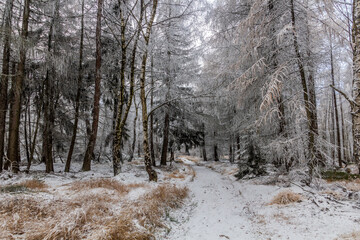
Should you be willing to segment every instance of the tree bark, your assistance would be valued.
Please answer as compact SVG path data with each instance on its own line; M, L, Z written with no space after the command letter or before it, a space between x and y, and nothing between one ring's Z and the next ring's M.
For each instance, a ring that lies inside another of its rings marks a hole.
M355 163L359 165L359 169L360 167L360 109L360 30L359 32L360 26L360 0L354 0L353 3L353 44L354 48L353 57L353 92L354 102L357 104L352 106L353 118L353 127L352 131L353 137L353 156Z
M166 110L164 122L163 139L162 151L161 160L161 164L162 166L166 166L167 158L168 147L169 137L169 126L170 120L169 111L167 108Z
M205 129L205 125L203 122L202 127L202 138L203 136L202 145L202 151L203 159L204 161L208 161L206 151L206 141L205 137L206 137Z
M340 125L339 121L339 117L337 101L336 93L334 89L332 89L333 99L334 106L335 122L334 127L335 125L336 133L336 145L338 160L339 167L342 168L342 159L341 150L342 152L341 144ZM332 35L330 31L330 55L331 71L331 75L332 85L335 86L335 82L334 63L333 54Z
M92 130L89 139L84 159L82 169L84 171L91 171L91 162L95 147L97 136L99 117L100 103L101 91L100 86L101 88L101 22L102 16L103 0L98 0L97 20L96 31L96 68L95 91L94 96L93 115Z
M216 138L216 132L214 132L214 141L213 150L214 160L215 162L219 161L218 150L218 148Z
M54 103L53 105L54 97L54 81L55 77L54 76L55 72L52 65L47 67L46 76L44 82L44 107L43 111L44 117L43 142L42 156L42 160L46 165L46 172L48 173L54 171L53 160L53 136L54 118L53 113L54 115ZM56 5L55 7L54 14L51 21L50 26L48 38L48 55L50 55L53 50L53 43L52 45L54 30L54 25L56 20L58 20L57 17L59 5L59 1L56 1ZM48 62L52 62L48 58Z
M19 130L20 124L21 102L21 95L23 87L23 84L25 77L26 51L27 53L26 43L28 36L28 29L30 13L30 0L24 0L23 20L22 25L21 37L20 50L20 60L18 65L17 74L12 84L13 86L13 90L14 98L11 104L10 111L9 141L8 148L8 158L10 159L12 166L12 171L17 174L19 170L18 159L18 152Z
M316 147L316 142L315 136L317 133L317 129L315 125L315 117L312 110L314 106L312 108L309 96L308 85L306 78L305 70L302 58L300 52L296 30L296 22L294 4L294 0L291 0L291 15L293 31L293 43L297 60L297 63L301 81L304 101L306 113L308 129L308 144L309 160L308 165L310 173L310 181L312 180L313 170L317 164L318 160L318 155Z
M133 159L135 150L136 142L136 128L138 116L138 106L135 101L136 101L135 96L134 97L135 113L135 117L133 123L133 140L131 148L130 156L129 161L130 163Z
M145 87L146 85L146 66L148 54L148 49L149 43L152 27L155 17L157 8L158 0L153 0L152 12L151 15L150 20L147 25L146 32L144 37L145 43L145 48L144 53L142 59L141 69L140 84L140 91L142 110L143 134L144 161L146 170L149 176L149 181L157 181L157 173L152 168L151 159L148 141L148 118ZM141 2L143 6L143 0Z
M167 26L165 36L166 34L167 46L167 56L166 69L166 73L165 84L167 88L167 94L166 92L165 102L168 102L170 98L170 89L171 85L170 82L172 77L171 76L171 59L170 38L170 34L169 32L171 28L171 21L168 21L168 25ZM169 114L170 109L169 108L169 104L166 104L165 113L164 123L163 136L162 152L161 157L161 165L165 166L167 161L168 144L169 140L169 130L170 118ZM168 10L169 10L168 15L169 20L171 17L171 6L169 3Z
M155 114L151 114L150 117L150 148L152 165L155 167L156 166L156 162L154 146L154 119L153 115ZM153 70L154 66L153 55L151 58L151 93L150 98L151 96L150 103L151 109L153 109L154 103L154 72Z
M4 151L5 141L6 117L8 106L8 87L10 68L10 62L11 40L12 17L13 1L11 0L7 0L6 2L4 16L4 41L2 70L2 74L0 84L0 172L2 172L3 166Z
M75 115L73 132L69 150L66 162L65 171L65 172L69 172L70 170L71 162L74 149L77 135L78 122L79 118L80 99L81 95L81 89L83 74L83 56L84 34L84 9L85 3L84 5L85 0L82 0L82 5L81 26L80 40L79 59L78 77L77 86L77 92L75 102Z
M118 98L119 103L117 113L116 124L115 143L113 151L114 158L113 165L114 174L115 176L120 173L122 158L121 148L122 144L122 137L125 126L131 107L134 96L135 80L135 69L136 57L138 42L142 28L141 22L142 23L144 11L143 4L141 4L140 11L140 15L137 32L135 36L134 45L132 50L130 76L130 87L129 91L130 95L126 104L124 94L125 90L125 78L126 56L126 51L127 45L125 39L125 30L126 26L125 21L120 12L121 18L121 36L122 50L121 73L121 85L120 94ZM125 104L125 112L122 111Z

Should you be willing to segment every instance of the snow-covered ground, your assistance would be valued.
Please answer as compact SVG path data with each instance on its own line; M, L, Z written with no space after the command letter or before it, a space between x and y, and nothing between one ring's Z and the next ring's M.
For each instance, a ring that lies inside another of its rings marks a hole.
M230 174L235 166L227 163L208 163L193 167L196 172L196 177L193 182L189 182L188 186L191 192L191 198L186 207L174 214L173 218L179 217L180 221L173 221L171 225L173 231L163 239L180 240L188 240L205 239L209 240L226 239L244 240L261 239L297 239L302 240L309 239L360 239L352 236L347 237L346 235L360 230L360 212L357 201L339 201L331 197L334 191L326 190L326 188L342 189L331 184L323 183L323 189L317 191L300 186L294 186L287 188L271 185L262 185L250 180L237 181ZM286 205L269 205L274 196L286 189L301 194L304 198L303 202ZM183 162L188 163L188 160Z
M319 181L316 189L303 186L298 181L290 184L264 184L270 182L264 178L237 181L233 175L237 171L237 166L224 162L211 162L205 163L194 157L180 156L174 165L156 169L159 175L159 183L147 183L147 175L140 159L124 165L120 175L113 177L111 171L111 164L94 164L92 172L81 172L79 164L74 163L71 173L62 173L62 164L55 164L56 173L50 174L45 174L43 165L33 166L31 174L22 173L18 175L14 175L8 172L3 172L0 176L2 186L17 184L29 179L39 179L49 186L45 191L19 193L15 194L0 192L0 201L6 201L13 198L39 198L41 203L48 201L59 200L64 204L67 200L78 199L68 188L75 182L101 178L112 179L124 184L145 183L145 185L132 188L120 197L121 201L115 201L111 211L115 214L123 210L127 203L134 203L153 190L160 184L174 184L179 187L188 187L190 194L180 209L166 211L164 218L165 228L158 228L155 234L157 239L182 240L212 240L223 239L248 240L289 239L360 239L360 205L359 198L360 183L328 183L324 181ZM284 205L269 204L273 198L284 190L288 190L302 195L303 201ZM110 199L116 200L116 194L113 190L96 188L85 192L80 190L81 194L105 195L110 193ZM23 240L25 235L19 235ZM0 236L1 240L7 237Z

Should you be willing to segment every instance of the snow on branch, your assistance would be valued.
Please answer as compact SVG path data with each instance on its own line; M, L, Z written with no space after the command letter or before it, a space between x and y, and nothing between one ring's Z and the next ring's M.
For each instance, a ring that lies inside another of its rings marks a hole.
M276 100L280 97L282 88L282 83L283 81L286 77L288 72L286 66L281 66L271 75L269 83L265 86L267 90L265 95L263 96L263 100L260 106L260 110L262 111L266 109Z

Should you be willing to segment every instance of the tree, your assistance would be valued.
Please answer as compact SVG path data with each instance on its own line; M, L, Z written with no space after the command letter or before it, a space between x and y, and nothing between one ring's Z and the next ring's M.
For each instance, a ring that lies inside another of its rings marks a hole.
M91 171L91 162L93 154L95 147L97 135L99 120L100 103L101 89L100 90L101 82L101 26L102 16L103 0L98 0L97 20L96 29L96 62L95 91L94 96L93 113L92 111L93 118L91 134L89 137L89 139L84 159L82 169L84 171Z
M2 74L0 84L0 173L3 167L4 149L6 124L6 116L8 104L8 87L10 68L10 61L11 39L12 15L13 4L13 0L7 0L6 2L4 16L4 42L3 57Z
M149 176L149 181L157 181L157 172L152 169L152 165L150 152L149 145L148 122L148 117L146 97L145 86L146 88L146 69L148 54L148 49L152 28L155 18L158 2L158 0L153 0L153 3L150 18L148 22L146 27L146 31L144 35L145 47L144 52L142 58L141 66L140 85L140 94L142 110L143 135L144 160L146 170Z
M13 95L13 101L11 102L10 113L9 139L8 150L8 157L11 163L13 172L16 173L19 171L18 159L19 129L20 124L21 102L21 94L23 89L23 85L25 77L25 73L26 55L27 50L26 43L28 36L28 29L30 14L30 0L24 0L24 5L22 27L21 34L20 55L20 59L17 70L17 75L14 79L12 83Z
M142 29L142 24L144 12L144 4L141 0L140 7L140 16L137 23L137 27L133 39L134 39L134 43L131 56L130 71L130 81L129 98L125 101L125 79L126 57L126 50L128 45L125 34L126 32L126 21L127 23L130 16L130 12L126 20L123 15L122 10L120 10L121 26L121 47L122 51L121 70L120 76L121 80L119 94L117 98L118 103L116 116L115 139L113 153L113 163L114 175L119 174L120 170L120 164L122 161L122 155L121 151L122 141L124 131L129 112L132 105L135 89L135 68L138 43ZM123 111L124 105L125 107L125 111Z
M78 126L79 116L80 105L81 89L83 74L83 59L84 37L84 16L85 0L82 0L82 5L81 10L82 8L81 19L80 41L79 56L78 78L77 85L77 90L75 104L75 116L74 123L73 132L66 162L65 171L65 172L69 172L73 153L76 139Z

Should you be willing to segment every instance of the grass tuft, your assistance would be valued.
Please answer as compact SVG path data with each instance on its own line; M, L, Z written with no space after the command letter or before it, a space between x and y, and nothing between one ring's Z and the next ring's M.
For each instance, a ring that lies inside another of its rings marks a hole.
M291 191L284 191L282 192L281 192L273 198L271 202L270 201L270 205L275 205L273 204L282 205L286 205L291 203L300 202L304 199L303 198L300 194L295 193Z
M94 179L83 181L77 181L71 184L70 189L71 190L76 191L80 191L98 188L102 188L106 189L113 190L122 195L122 194L126 194L132 189L136 188L145 187L145 184L141 183L135 184L130 184L126 185L119 182L115 180L109 179L99 178L101 179Z

